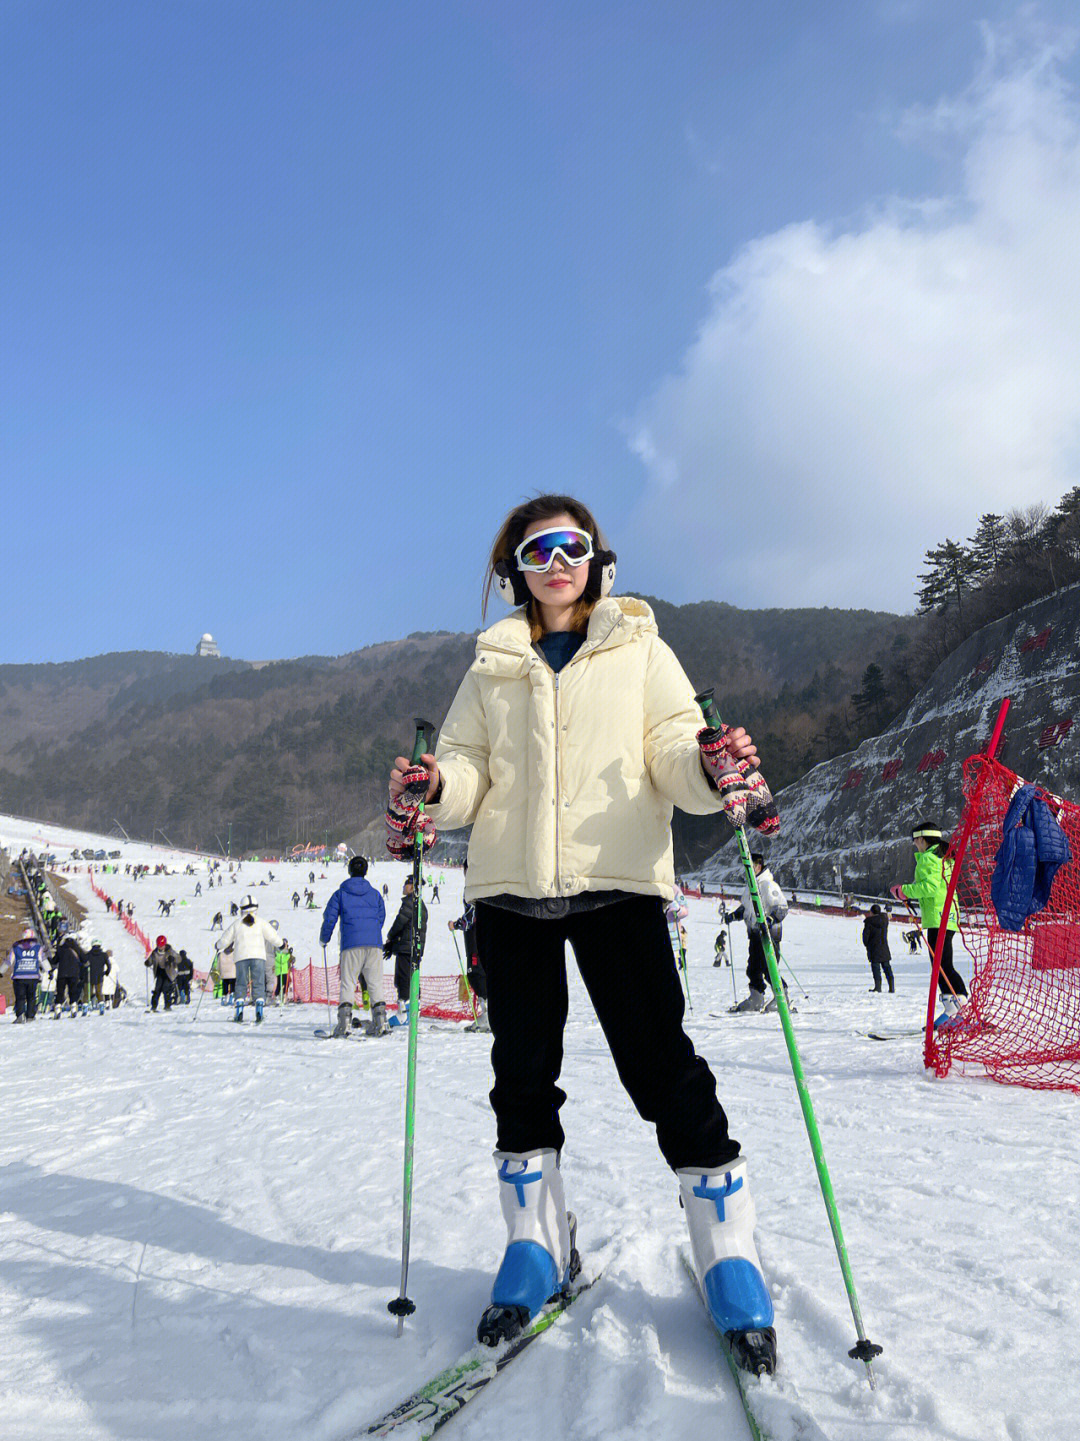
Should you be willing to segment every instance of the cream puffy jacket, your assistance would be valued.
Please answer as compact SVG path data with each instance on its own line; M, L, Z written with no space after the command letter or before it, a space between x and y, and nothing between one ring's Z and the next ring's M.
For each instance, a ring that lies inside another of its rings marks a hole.
M219 938L215 947L219 954L231 943L234 949L229 959L234 967L231 979L235 977L235 964L237 960L267 959L267 946L275 950L281 945L282 939L278 931L268 923L256 917L252 926L247 925L241 916ZM228 978L222 970L222 978Z
M584 645L557 676L531 643L524 608L479 634L475 658L449 710L435 750L443 784L438 803L426 807L438 828L451 830L473 823L465 897L470 901L504 893L534 898L569 897L585 891L616 890L671 898L675 890L670 817L674 806L697 815L721 810L719 799L702 769L696 735L703 723L689 680L669 647L660 639L650 606L631 597L608 597L594 606Z

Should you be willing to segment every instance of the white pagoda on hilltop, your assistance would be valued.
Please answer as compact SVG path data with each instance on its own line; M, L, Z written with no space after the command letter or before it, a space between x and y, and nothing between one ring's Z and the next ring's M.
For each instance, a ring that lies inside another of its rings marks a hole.
M195 652L196 657L215 657L220 658L220 649L210 633L204 633L198 643Z

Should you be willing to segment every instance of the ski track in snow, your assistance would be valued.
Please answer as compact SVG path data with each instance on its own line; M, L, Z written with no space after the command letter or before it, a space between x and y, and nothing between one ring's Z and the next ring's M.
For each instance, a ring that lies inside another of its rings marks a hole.
M494 1178L488 1047L483 1035L421 1029L410 1294L418 1306L400 1341L385 1305L399 1285L405 1036L332 1044L312 1038L327 1013L319 1007L269 1008L264 1026L234 1026L212 997L169 1014L145 1015L143 953L90 893L85 873L71 879L133 1000L116 1013L10 1029L0 1020L0 1073L8 1108L0 1144L0 1409L6 1441L177 1441L226 1436L232 1441L345 1441L468 1347L501 1253L503 1234ZM1075 1242L1077 1097L1000 1087L977 1075L927 1079L918 1036L878 1045L860 1032L920 1025L928 966L893 944L898 995L871 995L857 921L795 913L785 927L784 953L810 994L794 1018L868 1332L883 1347L874 1393L847 1354L855 1335L777 1018L714 1016L732 1002L731 970L711 966L716 902L690 900L691 1037L713 1067L732 1128L749 1157L763 1263L775 1300L782 1372L830 1441L1072 1441L1079 1432L1080 1265ZM746 1436L745 1422L715 1339L678 1259L686 1238L674 1181L622 1090L573 964L566 1043L565 1176L586 1268L602 1281L450 1426L460 1440ZM288 896L307 885L308 864L274 866L276 882L258 887L269 867L246 862L239 882L193 897L195 877L104 878L104 889L136 902L136 918L151 937L161 931L205 967L211 914L251 887L266 918L279 920L301 963L321 960L317 924L342 867L315 864L318 912L294 912ZM446 921L460 913L462 876L446 871L443 903L433 906L425 973L457 972ZM118 843L0 817L0 835L10 849ZM388 861L372 870L393 915L406 867ZM124 843L123 860L185 865L188 854ZM733 926L739 995L745 994L745 931ZM158 896L181 901L169 919L154 920ZM649 998L641 997L643 1043L648 1044Z

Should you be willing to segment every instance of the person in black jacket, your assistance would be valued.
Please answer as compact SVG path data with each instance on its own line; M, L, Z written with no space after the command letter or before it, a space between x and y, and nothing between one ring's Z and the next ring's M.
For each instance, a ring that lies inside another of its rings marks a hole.
M176 990L176 1000L178 1004L190 1004L190 989L194 971L194 967L185 950L181 949L178 957L175 982Z
M402 1024L407 1017L411 979L411 959L413 948L413 933L419 908L419 947L423 948L427 922L427 909L422 900L418 903L411 877L404 881L401 906L387 934L383 947L384 958L395 957L395 985L399 1002L398 1016L391 1023Z
M61 939L54 954L50 969L50 980L55 973L56 987L52 1010L54 1017L58 1017L62 1009L67 1009L69 1002L73 1013L77 1012L84 955L83 951L72 935L68 934Z
M91 947L86 957L89 976L89 988L87 1001L96 1001L100 1013L104 1013L103 983L105 975L112 973L112 965L108 954L101 946L97 939L91 941Z
M881 992L882 971L888 984L889 993L893 993L895 989L891 963L891 955L888 943L888 915L884 913L879 905L873 904L864 922L862 940L872 972L874 983L872 991Z

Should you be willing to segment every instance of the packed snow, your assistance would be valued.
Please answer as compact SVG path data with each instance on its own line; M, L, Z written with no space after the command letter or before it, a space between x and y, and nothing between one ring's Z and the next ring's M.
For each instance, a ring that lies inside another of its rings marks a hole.
M142 947L104 912L81 863L69 884L89 911L85 931L110 947L131 1002L112 1013L1 1029L0 1062L7 1121L0 1136L0 1418L7 1441L175 1441L228 1436L230 1441L346 1441L468 1347L501 1253L487 1037L448 1025L421 1024L410 1294L418 1306L401 1339L385 1307L399 1286L405 1039L315 1040L325 1006L270 1007L264 1026L237 1026L215 1001L147 1015ZM875 1043L865 1032L917 1028L924 1017L928 965L891 935L898 994L872 994L857 921L795 912L783 932L797 1030L869 1337L883 1345L874 1392L847 1351L856 1338L776 1015L729 1016L734 994L745 995L745 929L733 925L736 969L712 966L717 902L690 899L688 1032L714 1069L733 1130L749 1158L762 1260L774 1297L782 1372L830 1441L1065 1441L1080 1435L1080 1272L1075 1235L1078 1098L1002 1087L973 1074L934 1081L923 1074L919 1036ZM686 1241L674 1180L623 1092L573 964L566 1044L564 1174L587 1272L604 1274L552 1331L450 1424L460 1439L745 1437L748 1433L732 1384L678 1254ZM103 888L136 903L135 920L206 966L212 913L251 889L265 918L279 921L301 964L317 960L320 911L344 873L341 865L245 863L237 884L206 891L205 859L125 842L122 863L169 864L174 876L108 877ZM458 965L446 923L461 911L462 873L447 869L430 928L424 973L454 973ZM0 840L10 851L118 846L116 841L0 817ZM407 868L386 862L368 877L389 887L391 917ZM317 911L294 911L289 896L306 885L314 868ZM642 1045L649 1045L649 996L641 996ZM156 918L158 897L178 900L170 919Z

